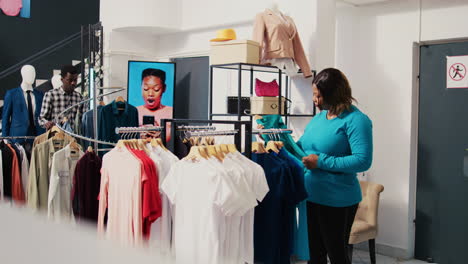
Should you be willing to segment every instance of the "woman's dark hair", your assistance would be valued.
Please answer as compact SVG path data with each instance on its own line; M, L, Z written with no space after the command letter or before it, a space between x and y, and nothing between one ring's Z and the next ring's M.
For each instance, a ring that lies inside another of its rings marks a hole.
M338 115L347 110L351 110L352 101L356 101L352 96L352 92L348 80L344 74L340 70L333 68L328 68L321 71L313 80L312 84L315 84L321 95L323 99L324 104L332 114Z
M165 86L166 75L167 74L163 71L159 69L150 68L146 68L142 73L142 81L145 77L150 76L158 77Z

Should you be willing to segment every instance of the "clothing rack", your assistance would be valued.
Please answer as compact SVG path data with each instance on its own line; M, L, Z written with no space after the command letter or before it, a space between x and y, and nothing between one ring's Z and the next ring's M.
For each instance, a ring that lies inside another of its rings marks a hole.
M86 141L95 143L94 149L98 150L98 144L102 144L114 146L117 145L114 143L103 141L97 139L98 135L97 128L97 113L95 104L97 99L106 96L125 90L124 88L120 88L122 89L117 89L113 91L98 95L97 96L95 92L94 91L93 98L89 98L82 101L67 108L58 115L58 116L62 116L68 111L72 109L77 106L81 105L90 101L93 100L94 110L93 117L95 128L94 126L95 132L95 137L94 139L80 135L76 134L77 133L70 132L62 128L63 127L59 124L60 120L55 119L54 121L57 127L63 132L73 137L81 139Z
M236 130L224 130L222 131L190 131L185 134L187 137L198 137L215 136L219 136L234 135L238 133L240 131Z
M291 129L257 129L259 130L254 130L253 129L252 134L292 134L293 132L293 130Z
M242 135L244 140L244 150L247 157L251 159L252 127L252 123L249 121L218 120L189 119L162 119L161 123L164 129L161 132L161 138L163 142L169 150L175 154L174 147L175 133L179 124L189 124L193 123L198 124L229 124L234 125L234 130L238 130L234 135L234 142L238 150L242 150ZM166 141L167 136L166 131L168 124L174 124L171 127L171 138L169 144ZM245 133L239 133L239 131L243 131ZM244 127L244 130L241 128Z
M118 134L131 133L150 132L157 132L162 130L162 127L160 126L146 126L144 127L119 127L115 128L115 133Z
M212 126L188 126L182 125L177 128L177 131L195 131L212 130L216 130L216 127Z
M34 139L37 137L35 136L6 136L4 137L0 137L0 140L7 139Z

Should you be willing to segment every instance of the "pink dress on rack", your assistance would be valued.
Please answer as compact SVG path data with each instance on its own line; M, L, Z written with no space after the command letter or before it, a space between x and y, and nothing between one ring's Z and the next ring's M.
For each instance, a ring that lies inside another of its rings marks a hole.
M16 16L20 13L22 6L22 0L0 0L0 8L3 12L4 13L9 16Z

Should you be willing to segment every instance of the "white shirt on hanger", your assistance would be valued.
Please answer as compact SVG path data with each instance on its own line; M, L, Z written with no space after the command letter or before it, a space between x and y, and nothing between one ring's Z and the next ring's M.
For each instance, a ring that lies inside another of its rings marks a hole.
M175 205L174 213L175 217L174 221L175 233L174 242L175 264L216 264L223 263L221 254L223 233L225 216L222 212L230 211L232 209L227 207L229 203L229 199L233 198L233 191L230 184L225 181L227 177L218 167L213 165L213 161L202 159L197 161L183 160L175 164L171 169L169 174L162 184L162 188L173 205Z
M263 168L240 153L237 152L232 154L237 160L242 161L245 166L253 174L246 174L247 177L251 176L251 178L247 179L249 186L251 186L257 201L258 200L260 203L269 191L269 188ZM241 222L240 235L239 242L240 240L242 263L254 264L254 209L250 209L246 214L242 216Z
M73 177L76 165L79 159L84 155L83 151L79 151L76 156L72 155L72 150L69 144L62 149L53 154L49 187L48 200L48 218L58 221L66 220L64 221L74 221L72 205L71 194L73 186Z
M240 232L241 230L241 222L243 215L255 207L257 203L256 199L252 190L252 187L248 185L247 179L253 176L249 176L252 172L249 167L245 163L234 158L234 154L230 153L226 154L223 162L223 166L228 168L231 171L238 172L238 174L230 175L228 176L232 179L236 181L236 189L241 196L245 198L243 202L243 208L237 214L226 217L226 232L225 247L226 263L238 264L239 263L245 263L242 261L241 242L240 240L241 236ZM236 180L236 176L241 177Z
M152 251L156 254L161 261L163 260L168 261L171 256L171 228L172 210L168 198L161 189L159 189L162 203L162 215L151 226L150 246ZM153 147L148 143L147 148L151 150L150 157L155 163L158 171L159 185L161 188L162 183L167 176L172 166L178 161L177 157L168 151L166 151L159 147Z

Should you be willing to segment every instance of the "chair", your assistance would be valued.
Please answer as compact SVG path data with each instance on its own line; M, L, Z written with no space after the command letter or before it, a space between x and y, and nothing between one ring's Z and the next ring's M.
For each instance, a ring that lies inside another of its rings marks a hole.
M352 260L353 245L366 241L368 241L371 264L376 264L375 245L375 241L378 231L378 211L380 194L384 189L383 185L365 181L360 181L363 198L359 204L355 218L352 227L349 240L348 252L351 260Z

